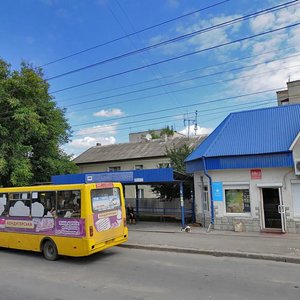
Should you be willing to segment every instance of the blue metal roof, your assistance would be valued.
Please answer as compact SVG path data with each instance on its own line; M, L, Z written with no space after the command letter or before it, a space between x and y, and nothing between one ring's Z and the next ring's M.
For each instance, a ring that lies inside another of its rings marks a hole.
M206 158L206 169L209 170L239 169L247 168L272 168L289 167L293 167L293 161L292 152L288 153L264 154L259 155L231 156L222 157ZM203 163L201 159L196 160L192 161L186 163L186 169L188 173L193 173L200 170L203 170Z
M207 139L188 156L185 162L189 162L204 157L208 158L211 157L234 156L246 155L269 154L274 153L289 152L289 148L296 137L300 130L300 104L260 109L232 113L211 133Z

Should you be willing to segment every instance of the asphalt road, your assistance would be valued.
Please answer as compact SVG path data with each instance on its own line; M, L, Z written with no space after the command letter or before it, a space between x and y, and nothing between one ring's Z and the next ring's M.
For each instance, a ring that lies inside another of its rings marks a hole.
M116 248L85 258L63 258L54 262L46 261L40 254L4 249L0 249L0 300L70 300L82 300L139 299L201 299L240 300L291 299L300 300L300 265L267 261L205 256L194 254L185 254Z

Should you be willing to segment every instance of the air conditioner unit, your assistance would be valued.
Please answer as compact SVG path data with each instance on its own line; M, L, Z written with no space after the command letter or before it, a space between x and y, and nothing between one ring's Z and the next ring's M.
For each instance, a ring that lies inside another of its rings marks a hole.
M294 159L294 163L295 173L296 175L300 175L300 159Z

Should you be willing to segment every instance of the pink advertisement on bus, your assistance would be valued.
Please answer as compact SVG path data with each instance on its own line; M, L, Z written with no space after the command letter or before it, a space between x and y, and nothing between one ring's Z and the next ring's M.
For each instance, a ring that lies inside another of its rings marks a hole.
M54 218L46 217L40 218L18 217L12 217L8 218L4 217L0 217L0 232L7 232L28 233L32 234L53 235L61 236L78 237L85 237L85 226L84 219L74 218Z

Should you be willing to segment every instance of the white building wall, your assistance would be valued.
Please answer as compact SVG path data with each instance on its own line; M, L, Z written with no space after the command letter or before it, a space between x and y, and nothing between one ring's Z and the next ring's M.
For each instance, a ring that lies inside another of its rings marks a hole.
M262 173L262 178L258 180L251 179L250 169L225 170L213 171L207 171L212 178L213 182L223 182L223 202L214 201L215 215L215 228L225 230L233 230L235 223L240 222L244 223L245 230L250 231L260 231L262 228L262 220L261 216L262 212L261 186L268 187L281 187L283 205L285 205L287 213L287 224L289 232L300 232L300 218L294 216L294 212L291 185L291 183L299 179L295 174L293 168L271 168L267 169L261 169ZM251 212L243 214L234 214L226 212L224 189L227 186L242 187L249 186ZM203 172L198 172L194 174L195 189L196 211L197 220L203 222L202 208L203 196L201 189L201 176L204 176L204 180L208 186L208 181Z

